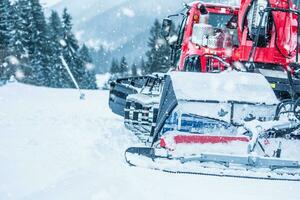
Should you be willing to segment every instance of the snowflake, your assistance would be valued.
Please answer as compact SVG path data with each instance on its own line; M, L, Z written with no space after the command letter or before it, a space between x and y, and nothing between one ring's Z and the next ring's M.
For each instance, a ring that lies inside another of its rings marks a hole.
M15 73L15 76L17 80L21 80L24 79L25 75L23 71L21 69L17 69Z
M62 39L59 41L61 46L64 47L68 46L67 45L66 41L63 39Z
M6 63L5 61L0 67L2 67L6 68L8 65L7 61Z
M131 18L135 16L135 12L131 9L129 8L122 8L122 11L123 15L124 15Z
M94 64L90 63L86 63L85 66L85 68L89 71L93 70L95 68Z
M19 65L20 62L19 61L15 56L9 56L8 60L9 58L9 63L11 63L13 65Z

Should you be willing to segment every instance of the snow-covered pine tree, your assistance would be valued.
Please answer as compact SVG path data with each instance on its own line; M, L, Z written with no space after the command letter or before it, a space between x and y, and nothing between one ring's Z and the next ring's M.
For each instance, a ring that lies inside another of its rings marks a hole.
M0 40L0 61L3 62L5 57L7 56L7 51L10 38L10 33L11 29L10 25L11 23L9 18L10 12L10 2L7 0L0 0Z
M118 74L120 70L119 64L117 59L113 58L111 64L110 72L112 76L113 74L113 76Z
M137 70L137 66L134 62L131 67L131 75L133 76L137 76L138 74Z
M56 12L52 13L49 19L49 24L47 24L43 10L39 0L20 0L16 1L11 5L9 0L0 0L0 66L0 76L3 77L4 72L3 63L10 72L6 77L7 79L18 70L20 81L31 84L44 86L59 87L75 87L67 71L63 65L61 58L63 56L79 84L83 88L93 89L96 88L96 80L94 70L92 70L91 58L88 50L85 45L80 51L78 43L72 31L71 16L64 10L62 22L59 16ZM4 63L4 59L7 59L8 63Z
M37 85L50 86L50 70L49 63L52 58L51 51L49 43L50 43L48 29L43 10L39 0L28 0L31 7L32 19L33 26L32 28L33 32L30 38L30 58L32 69L32 73L29 77L29 83Z
M24 82L29 82L30 77L33 71L32 67L30 64L30 60L29 56L31 52L32 48L31 37L33 33L33 18L31 10L31 3L27 0L17 0L11 7L11 18L13 23L12 26L11 36L9 44L9 55L13 58L14 62L10 63L10 67L15 69L13 71L19 70L20 74L24 74L24 77L22 76L17 77L18 80Z
M142 76L143 75L146 75L147 73L147 69L146 64L144 58L145 57L142 57L140 63L139 62L139 67L141 71Z
M13 27L12 36L9 43L10 55L14 57L19 62L13 63L14 67L23 72L25 76L21 81L27 83L38 85L46 85L45 75L44 68L44 63L48 63L41 57L46 57L44 48L48 47L47 46L47 40L45 39L45 35L47 32L46 28L46 24L44 14L41 6L38 0L18 0L12 7L12 11L11 15L14 22Z
M128 64L125 57L123 56L119 62L117 59L113 58L111 64L110 71L111 75L111 79L114 79L123 77L127 76L129 72L128 65Z
M85 69L84 62L80 59L78 42L75 36L72 31L72 18L70 14L68 13L67 9L64 9L63 14L63 21L62 19L63 25L63 34L64 36L62 42L61 40L61 44L63 47L63 56L72 73L79 84L80 88L81 86L81 81L82 83L85 76ZM71 81L68 86L69 87L74 87L74 85Z
M120 76L123 77L128 75L128 70L129 72L128 68L128 64L126 60L126 57L124 56L122 56L120 61L119 70Z
M51 52L52 58L49 63L50 67L50 72L49 76L51 77L50 80L50 85L51 87L62 88L69 87L70 82L71 84L71 79L66 70L63 66L62 62L60 58L63 52L63 48L61 44L61 40L62 42L64 37L62 23L59 15L56 11L52 11L50 16L48 25L49 29L49 33Z
M150 31L150 37L148 43L148 47L150 48L146 53L147 59L147 63L146 68L144 72L146 73L161 72L166 72L169 70L170 66L170 61L169 57L170 55L171 49L165 40L161 35L161 23L156 19L153 26Z
M104 73L109 72L110 68L110 65L112 54L109 50L106 49L102 46L100 46L100 47L96 49L97 48L91 48L90 50L90 54L93 60L94 66L95 64L95 69L96 73Z
M82 80L81 84L82 88L87 89L97 89L96 78L96 76L94 68L93 61L90 55L89 50L85 44L80 48L79 54L80 52L80 57L83 62L83 64L85 67L85 74Z
M11 8L9 0L0 0L0 81L6 81L9 79L11 70L9 64L8 64L6 59L9 54L8 47L11 36L11 26L13 22L11 21L10 12Z

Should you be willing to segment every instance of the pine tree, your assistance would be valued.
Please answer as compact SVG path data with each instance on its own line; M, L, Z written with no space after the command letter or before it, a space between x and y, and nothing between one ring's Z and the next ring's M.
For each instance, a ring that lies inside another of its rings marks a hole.
M95 66L95 71L98 73L104 73L109 72L110 68L112 53L108 50L106 49L102 46L100 46L100 47L96 49L94 48L90 49L90 54L93 60L93 62Z
M148 47L151 49L145 53L148 59L147 62L146 68L144 72L146 73L161 72L167 72L170 67L170 61L169 57L171 50L166 41L162 38L161 33L161 25L159 21L155 20L154 24L150 31L150 37L148 43Z
M0 75L3 77L4 71L2 66L9 66L10 74L14 73L18 70L24 73L25 78L20 81L30 84L55 87L75 87L68 73L63 64L61 57L63 57L81 88L92 89L97 88L96 84L95 71L93 67L92 60L88 49L84 44L81 49L72 31L72 19L65 8L63 15L63 21L56 12L52 12L47 25L43 9L39 0L17 0L12 6L8 0L0 0L0 53L5 52L6 55L0 56ZM5 58L11 63L3 63Z
M6 59L9 54L9 49L8 47L11 36L12 27L11 26L13 22L12 23L10 15L11 13L11 8L9 0L0 0L0 82L2 78L2 80L6 81L9 79L10 73L10 67L7 62Z
M10 55L14 57L18 60L20 64L15 67L23 71L26 76L22 81L28 83L38 85L49 85L49 79L48 75L49 73L47 65L48 65L50 58L50 54L48 40L49 42L46 22L43 10L38 0L19 0L13 5L12 12L12 18L14 22L12 36L9 43Z
M143 57L142 56L139 66L140 70L141 68L141 73L144 75L148 74L147 73L147 69L145 61Z
M67 11L67 9L64 9L63 14L63 38L62 42L63 50L63 56L67 63L70 69L78 83L81 88L89 89L93 89L97 88L96 83L96 79L94 71L91 68L91 64L92 60L89 54L88 48L84 45L82 49L79 49L78 41L72 31L72 19L71 15ZM72 84L69 85L72 87Z
M93 61L90 55L89 50L86 45L83 45L79 51L81 60L82 60L85 67L85 74L81 83L82 87L85 89L97 89L96 78L93 62Z
M81 82L83 75L84 77L85 70L83 64L80 60L78 53L79 47L78 42L75 37L75 36L72 31L72 18L70 14L68 13L67 9L64 9L62 18L63 30L63 38L60 42L63 48L63 56L66 62L74 76L75 79L79 82ZM75 88L74 84L70 81L65 85L66 87Z
M137 66L134 62L131 67L131 75L133 76L137 76L138 74L137 70Z
M2 63L5 57L5 53L7 55L8 46L10 38L10 34L11 30L10 23L11 25L9 14L10 16L10 2L7 0L0 0L0 40L0 60Z
M49 44L50 43L47 26L44 13L41 5L38 0L29 0L31 6L31 10L33 19L33 34L31 35L30 42L31 43L30 47L31 55L30 53L31 62L31 66L34 68L30 77L30 83L38 85L49 86L51 81L49 76L50 72L49 64L51 59L51 50Z
M122 56L121 61L120 59L119 72L120 76L126 76L128 73L128 64L126 60L125 56Z
M80 50L80 54L82 59L83 60L87 63L93 63L93 61L90 55L90 52L88 48L85 44L83 44Z
M73 26L72 22L72 18L70 14L68 12L66 8L65 8L63 12L63 33L64 39L66 44L61 44L64 46L65 46L68 51L69 55L74 57L75 56L76 56L77 51L79 48L78 42L74 35L72 31L72 26Z
M110 71L111 75L117 75L115 74L119 73L120 69L119 64L117 59L113 58L112 61Z
M12 28L11 37L9 43L9 55L15 60L19 62L11 63L10 67L15 69L13 71L19 70L23 72L25 76L21 81L19 78L19 81L26 82L28 81L29 77L32 73L33 70L30 64L30 60L29 56L31 52L30 51L31 37L33 33L33 18L31 10L31 3L27 0L18 0L12 5L11 10L11 20L13 21Z
M17 53L21 53L21 58L28 57L34 53L34 46L32 40L32 36L35 30L35 27L33 23L32 6L30 1L26 0L18 0L16 4L16 21L18 26L14 29L19 32L21 38L17 38L17 43L19 42L23 47L22 51Z
M64 68L61 61L60 56L62 56L63 50L63 49L60 43L63 38L63 29L61 20L57 12L53 11L52 10L49 20L49 25L48 23L49 30L50 46L52 58L49 62L50 70L50 86L53 87L62 88L66 87L66 83L67 83L71 82L70 78L67 72Z

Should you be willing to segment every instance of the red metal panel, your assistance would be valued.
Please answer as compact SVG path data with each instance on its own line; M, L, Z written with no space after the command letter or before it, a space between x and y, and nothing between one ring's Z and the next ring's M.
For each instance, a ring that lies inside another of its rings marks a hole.
M172 137L172 143L175 144L227 144L233 142L246 142L246 143L250 141L249 137L243 136L220 136L206 135L186 134L184 135L169 135L166 137ZM166 141L166 138L162 137L160 141L160 146L164 148L170 148L167 141L171 138L168 138Z

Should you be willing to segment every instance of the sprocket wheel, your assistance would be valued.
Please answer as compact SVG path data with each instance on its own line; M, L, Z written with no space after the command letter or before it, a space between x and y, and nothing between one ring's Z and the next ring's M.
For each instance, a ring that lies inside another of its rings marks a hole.
M289 99L282 101L278 106L276 110L276 115L275 119L278 120L281 118L279 117L285 116L290 120L295 120L295 103L292 99ZM299 107L299 111L297 110L299 113L299 118L300 116L300 107ZM299 102L299 106L300 106L300 100Z

